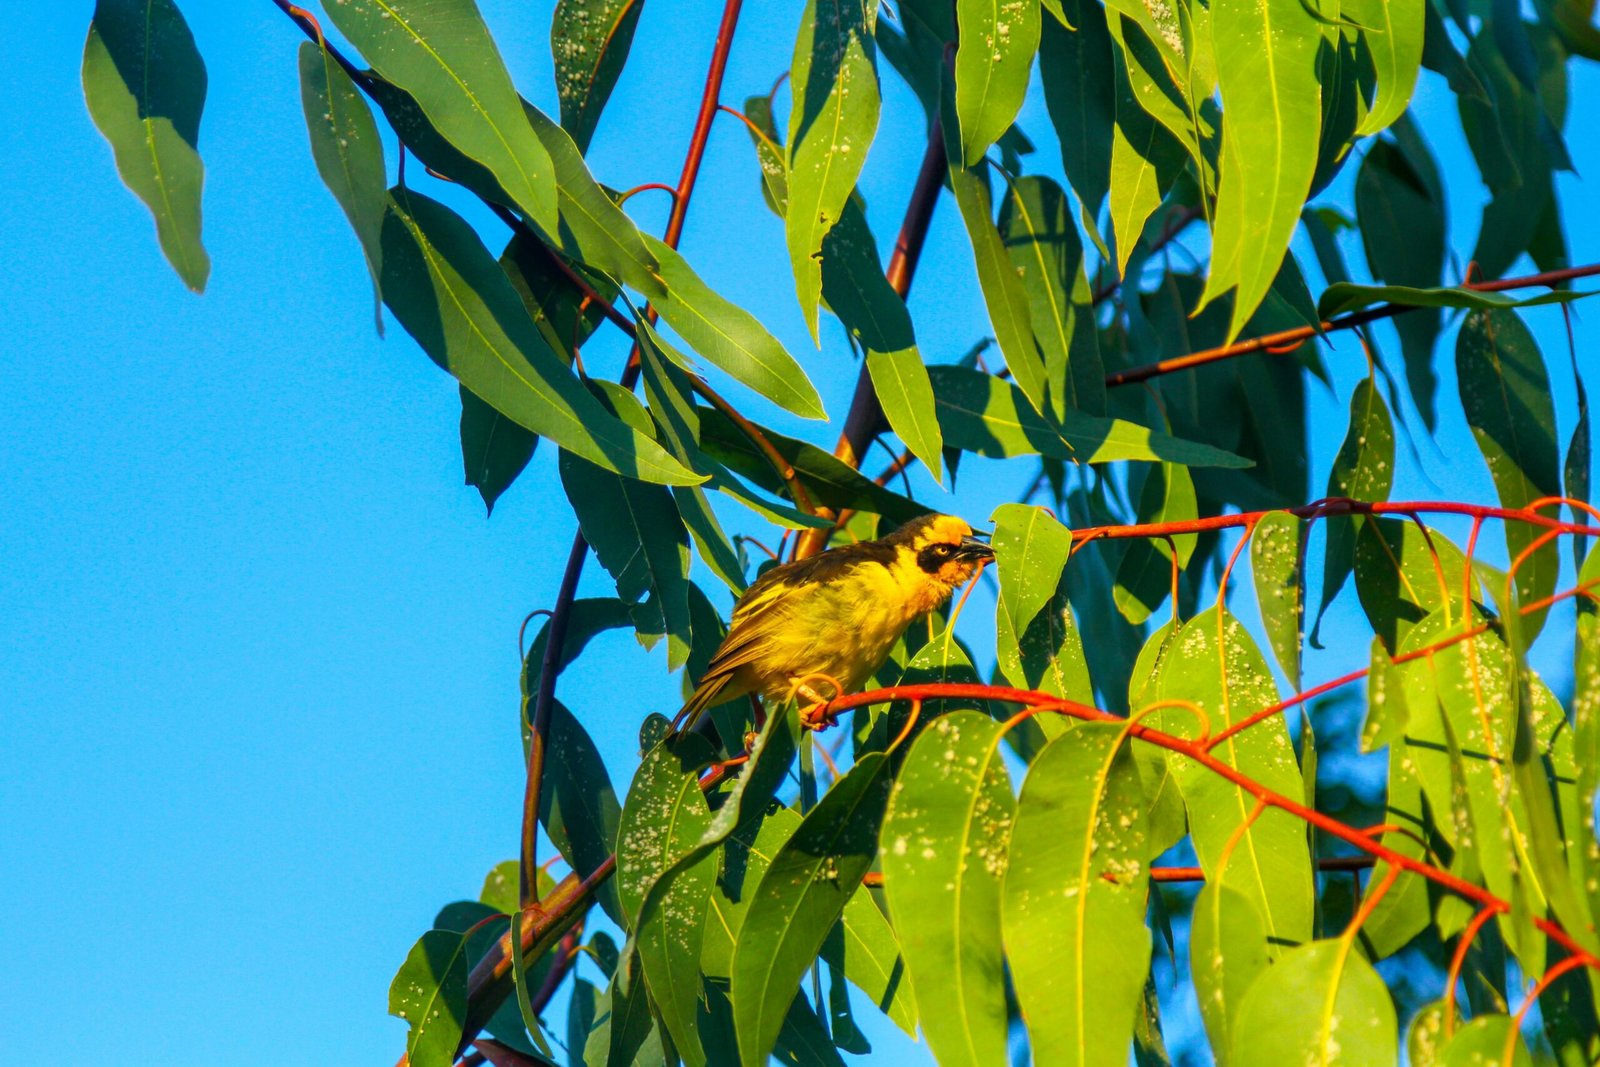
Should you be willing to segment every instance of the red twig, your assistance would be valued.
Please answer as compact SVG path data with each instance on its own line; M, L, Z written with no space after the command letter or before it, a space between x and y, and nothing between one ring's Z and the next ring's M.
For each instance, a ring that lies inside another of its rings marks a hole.
M1115 387L1260 351L1295 347L1319 334L1349 329L1415 309L1413 305L1391 303L1359 311L1321 323L1318 327L1303 326L1136 367L1106 375L1106 387ZM1522 277L1465 284L1463 288L1484 292L1492 292L1542 286L1554 287L1562 282L1600 274L1600 264L1589 264Z

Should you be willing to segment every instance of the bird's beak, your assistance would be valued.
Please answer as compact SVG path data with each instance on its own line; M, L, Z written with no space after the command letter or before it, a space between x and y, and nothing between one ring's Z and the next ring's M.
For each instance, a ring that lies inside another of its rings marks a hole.
M966 537L959 544L955 554L959 559L968 560L988 561L994 559L994 552L989 545L974 537Z

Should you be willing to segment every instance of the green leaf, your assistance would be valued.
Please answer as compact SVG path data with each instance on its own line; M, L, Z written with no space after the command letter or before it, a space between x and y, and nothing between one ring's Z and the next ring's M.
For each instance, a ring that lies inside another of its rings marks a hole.
M97 0L82 63L82 84L90 118L112 147L120 177L153 214L163 252L186 286L202 293L209 275L210 262L201 240L201 199L204 171L198 152L199 129L207 88L207 73L186 21L172 0Z
M1304 616L1302 522L1299 517L1287 512L1271 512L1257 523L1250 545L1252 577L1264 629L1275 658L1294 689L1300 688Z
M621 817L617 845L618 891L624 913L630 921L644 979L657 1012L681 1054L700 1067L706 1062L699 1042L696 1004L700 995L700 958L708 906L716 873L715 857L708 855L687 866L675 862L709 826L712 816L700 788L698 772L709 760L709 746L691 734L675 745L663 743L650 750L637 772Z
M1047 110L1059 138L1066 177L1090 218L1096 217L1110 187L1111 150L1116 114L1116 75L1104 8L1091 0L1062 0L1070 30L1053 20L1044 20L1040 48L1040 73Z
M892 782L884 753L867 753L826 793L779 850L759 883L740 929L731 960L731 997L742 1062L750 1067L766 1063L802 977L819 954L824 941L875 859L878 832Z
M1013 384L983 372L956 366L929 367L940 421L947 445L984 456L1000 458L1036 453L1055 459L1092 463L1131 459L1165 461L1194 466L1243 467L1248 461L1210 446L1177 438L1119 419L1107 419L1070 411L1056 428L1033 410Z
M1394 432L1390 414L1374 379L1366 378L1358 382L1352 393L1347 433L1331 469L1326 492L1327 497L1344 497L1362 501L1384 501L1388 499L1394 475ZM1326 547L1318 622L1345 583L1353 567L1356 538L1367 517L1354 515L1349 517L1333 517L1325 521Z
M1002 205L999 226L1011 264L1020 276L1027 297L1032 331L1043 359L1046 390L1054 417L1059 419L1075 408L1099 415L1105 408L1104 369L1101 362L1092 295L1084 269L1083 250L1075 227L1069 216L1065 191L1045 177L1023 177L1014 182Z
M1294 231L1316 167L1321 113L1316 61L1321 35L1301 0L1218 0L1212 9L1211 30L1225 118L1213 239L1213 258L1202 302L1206 303L1232 288L1236 289L1227 339L1236 337L1258 307L1276 277Z
M1383 303L1391 303L1420 308L1460 308L1476 310L1496 310L1569 303L1595 293L1557 290L1525 298L1516 298L1500 292L1490 292L1457 287L1415 288L1400 286L1365 286L1339 282L1325 290L1318 303L1319 314L1325 318Z
M914 1038L917 1029L918 1015L914 997L907 981L895 931L868 893L857 893L846 904L840 924L842 935L838 947L842 960L833 955L828 945L824 945L823 956L831 968L837 968L904 1032Z
M496 501L521 473L534 453L539 437L509 420L462 385L460 392L462 407L460 422L460 437L467 485L477 487L490 515Z
M880 103L873 32L877 5L859 0L806 0L789 75L794 102L788 129L789 203L786 218L786 240L795 277L800 306L814 341L818 338L817 308L821 292L821 266L818 258L826 234L836 224L859 176L878 124Z
M965 166L974 167L1014 122L1026 93L1034 56L1040 44L1041 12L1036 0L955 0L959 44L954 61L955 111L960 132L961 160Z
M666 291L661 266L640 230L593 178L570 134L537 109L524 102L524 115L551 159L557 186L559 230L547 233L571 256L614 277L656 300L664 296Z
M1185 147L1144 109L1133 87L1121 48L1113 54L1116 93L1109 190L1109 209L1117 253L1117 270L1126 278L1128 265L1146 225L1171 188L1185 161Z
M618 966L604 998L605 1010L582 1049L582 1062L593 1067L631 1067L636 1063L644 1064L665 1062L659 1032L651 1016L645 983L636 980L626 983L620 979L624 971L637 971L634 966Z
M1142 742L1133 746L1135 761L1139 768L1148 801L1150 846L1147 854L1151 859L1163 853L1187 833L1186 816L1180 791L1166 750ZM1176 620L1170 620L1150 633L1127 672L1129 693L1126 706L1133 713L1141 712L1157 701L1160 663L1180 625Z
M1279 947L1309 940L1312 931L1313 880L1303 823L1285 812L1269 808L1241 835L1235 835L1255 804L1253 795L1181 755L1168 755L1187 805L1195 850L1209 880L1220 876L1225 867L1229 884L1246 896L1261 912L1269 938ZM1279 700L1277 687L1261 654L1239 622L1220 608L1213 608L1185 623L1162 658L1159 682L1160 699L1197 705L1206 714L1212 735ZM1236 734L1211 749L1212 756L1280 794L1298 799L1304 788L1282 715L1274 715ZM1197 717L1179 706L1152 713L1145 722L1181 736L1197 736Z
M933 720L914 741L896 783L882 833L882 859L886 894L931 1051L940 1063L986 1065L1007 1062L1007 1025L1001 933L1002 884L1006 850L1015 804L1000 748L1002 728L984 713L958 710Z
M866 361L876 395L889 424L936 479L940 479L942 439L934 410L934 399L925 366L916 345L912 322L903 300L886 279L865 214L854 200L846 202L842 217L823 242L822 297L867 354Z
M558 0L551 26L551 51L555 66L555 80L559 99L561 124L585 154L596 126L626 62L644 0Z
M410 1028L407 1038L407 1054L414 1067L449 1067L454 1063L467 1009L467 979L466 936L460 932L430 929L415 943L390 986L388 1013L406 1020Z
M474 0L349 0L328 6L328 16L385 80L409 93L438 133L459 151L486 168L518 209L547 234L558 233L556 177L551 159L525 117L521 101Z
M1389 518L1373 518L1363 522L1357 537L1355 571L1358 595L1373 630L1392 655L1414 625L1447 603L1459 614L1463 600L1463 587L1460 578L1465 572L1465 560L1460 550L1435 529L1425 533L1413 522Z
M814 504L837 510L849 508L872 512L898 523L926 514L929 508L883 487L817 446L759 427L763 433L792 469ZM787 495L787 488L766 457L718 410L702 407L697 409L701 420L702 448L712 457L764 489Z
M792 1067L843 1067L844 1063L821 1020L803 996L795 996L783 1020L772 1054L780 1063Z
M1374 673L1369 676L1369 725L1377 714L1389 724L1382 739L1388 742L1388 783L1382 821L1399 829L1385 832L1379 840L1386 847L1413 860L1430 860L1425 835L1428 831L1422 790L1410 749L1403 736L1407 718L1403 683L1397 668L1391 666L1380 642L1374 639ZM1362 943L1374 961L1396 953L1433 923L1428 880L1415 872L1402 870L1393 886L1368 915L1361 928ZM1370 878L1380 881L1388 876L1389 863L1379 862ZM1367 747L1368 735L1364 726L1363 747Z
M382 144L369 107L352 80L323 47L305 41L299 51L301 98L314 161L321 177L349 221L360 242L374 289L374 312L380 336L383 332L380 283L382 259L381 232L388 201L386 172Z
M1230 1063L1234 1067L1279 1067L1286 1062L1321 1067L1347 1063L1398 1063L1398 1030L1394 1005L1384 980L1356 950L1351 939L1316 941L1290 950L1274 965L1260 974L1246 992L1235 1022Z
M1269 948L1267 931L1261 911L1247 894L1232 887L1232 876L1219 881L1208 879L1195 900L1190 931L1190 965L1194 988L1211 1045L1221 1061L1234 1045L1236 1022L1245 996L1259 976L1269 971Z
M588 878L611 856L616 844L620 815L620 809L613 786L595 743L578 719L558 700L552 704L545 770L541 786L540 821L557 850L579 877ZM600 902L614 921L622 922L613 882L607 880L597 892Z
M559 464L562 481L585 538L615 582L619 598L636 606L632 612L641 642L649 648L660 634L668 636L668 669L680 667L688 655L691 627L688 602L689 538L672 496L665 488L618 476L563 451Z
M1188 565L1199 535L1190 533L1135 539L1129 543L1118 568L1114 588L1114 603L1131 624L1140 625L1165 601L1173 588L1173 566L1181 573ZM1194 482L1186 466L1165 463L1151 466L1145 475L1138 508L1138 522L1143 523L1166 523L1192 520L1199 516Z
M629 626L628 605L617 599L608 598L578 598L572 602L563 647L556 661L558 668L563 669L579 655L593 637L604 631ZM521 681L522 701L521 715L525 746L534 701L541 682L544 656L548 644L549 624L547 620L541 627L524 658Z
M426 352L465 386L520 425L609 470L668 484L693 484L704 479L681 466L652 441L615 420L591 397L534 328L514 288L467 223L444 206L403 188L393 189L383 234L383 294L393 313Z
M752 315L723 298L703 282L676 250L645 234L646 245L659 262L661 276L667 287L667 296L654 305L664 321L676 331L697 354L738 381L794 414L807 418L827 418L819 396L797 361Z
M1458 1027L1455 1034L1442 1047L1438 1062L1441 1067L1475 1067L1482 1064L1502 1064L1508 1067L1533 1067L1534 1060L1523 1043L1516 1035L1513 1018L1502 1014L1479 1016ZM1508 1041L1513 1052L1508 1061L1505 1057Z
M1006 617L1012 633L1021 634L1050 600L1073 548L1071 531L1040 507L1022 504L1001 504L990 517L994 527L992 543L1001 585L996 609Z
M1150 958L1150 935L1143 925L1149 872L1145 862L1148 830L1139 773L1125 743L1126 727L1121 723L1085 722L1074 725L1044 748L1030 766L1017 803L1004 879L1003 930L1012 980L1039 1063L1099 1065L1126 1061Z
M1405 111L1414 90L1421 63L1424 37L1424 10L1430 0L1341 0L1339 14L1363 26L1362 37L1371 54L1377 80L1377 96L1355 133L1358 137L1375 133L1389 126Z
M1533 336L1514 311L1476 311L1465 320L1457 338L1456 367L1463 407L1504 507L1521 509L1537 499L1561 495L1560 464L1550 383L1543 358ZM1553 594L1559 570L1559 545L1551 541L1533 551L1516 572L1515 583L1519 600L1525 605ZM1515 561L1544 531L1526 522L1504 522L1508 557ZM1522 639L1531 645L1542 626L1546 611L1527 614L1521 620Z

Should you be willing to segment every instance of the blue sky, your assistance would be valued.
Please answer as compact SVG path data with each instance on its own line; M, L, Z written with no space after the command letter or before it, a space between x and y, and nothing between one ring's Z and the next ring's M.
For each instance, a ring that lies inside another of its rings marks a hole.
M454 386L392 322L387 341L376 338L358 245L312 169L294 67L300 35L271 5L182 2L211 73L201 146L207 169L205 231L214 266L208 293L190 296L160 258L149 216L123 187L83 105L77 74L91 3L25 5L12 13L11 92L0 103L0 250L11 271L0 322L10 353L0 361L0 686L0 937L7 947L0 1060L52 1054L66 1062L267 1064L383 1060L398 1053L404 1025L383 1015L389 977L440 904L475 894L485 871L515 853L522 777L517 732L517 624L552 599L574 527L545 447L489 520L460 475ZM845 412L856 370L835 326L813 350L795 304L778 221L763 208L747 136L732 120L717 124L682 246L699 271L729 297L758 313L805 363L832 413ZM721 5L646 6L632 58L590 152L595 174L616 188L677 177ZM562 681L562 694L592 728L621 790L633 770L633 729L646 712L674 710L678 681L626 634L607 634ZM989 331L958 217L941 202L911 302L924 354L949 361ZM862 185L881 247L891 241L923 148L923 117L910 93L886 76L884 119ZM1456 406L1448 340L1442 345L1440 446L1422 445L1428 475L1404 468L1395 496L1493 496ZM749 4L738 32L723 99L736 107L787 67L795 26L791 5ZM485 0L482 6L524 93L554 112L548 4ZM1032 474L968 458L954 501L916 473L918 494L979 521ZM1313 392L1314 483L1324 479L1363 360L1348 342L1330 354L1338 395ZM1471 172L1450 96L1427 74L1418 106L1447 176ZM1553 371L1564 441L1574 419L1561 315L1547 308L1530 316ZM1574 262L1600 257L1600 228L1579 206L1585 183L1561 177ZM1471 249L1480 190L1458 180L1452 187L1452 247ZM1042 145L1031 166L1060 176L1037 91L1022 116ZM833 430L800 423L745 395L757 417L831 445ZM625 350L604 333L584 354L592 372L615 374ZM990 641L990 602L980 590L962 625L980 646ZM641 225L661 231L666 197L647 193L628 203ZM1571 133L1579 173L1600 171L1600 139ZM1306 672L1316 682L1350 666L1334 642ZM496 245L504 230L445 189ZM1595 341L1594 314L1579 306L1578 351ZM1592 70L1579 69L1574 101L1600 90ZM1323 200L1349 203L1353 166ZM583 590L608 593L605 574L591 564ZM1350 597L1333 623L1356 633ZM730 515L733 528L765 538L772 532Z

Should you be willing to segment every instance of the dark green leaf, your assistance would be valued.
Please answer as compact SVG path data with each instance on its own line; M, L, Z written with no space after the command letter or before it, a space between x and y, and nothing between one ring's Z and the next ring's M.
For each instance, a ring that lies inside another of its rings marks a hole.
M186 21L172 0L97 0L81 67L86 106L96 127L112 146L121 179L152 212L163 252L186 286L196 292L204 291L211 264L201 240L201 199L204 171L198 152L199 127L207 89L207 74Z
M610 857L616 845L620 808L607 771L593 740L578 719L558 700L552 705L545 771L541 786L540 820L551 840L568 864L581 877L588 877ZM607 881L598 892L599 900L615 921L622 922L612 882Z
M1413 626L1448 602L1459 612L1463 601L1462 576L1466 563L1460 551L1437 530L1423 531L1414 523L1400 519L1374 518L1363 522L1357 537L1355 568L1357 591L1374 633L1380 637L1392 655Z
M1015 386L995 376L956 366L929 367L942 428L948 445L997 459L1033 453L1087 464L1127 459L1162 460L1194 466L1240 467L1248 462L1211 446L1175 438L1120 419L1105 419L1073 411L1055 428L1032 409Z
M1503 293L1450 287L1420 289L1401 286L1368 286L1340 283L1329 287L1318 301L1319 313L1325 318L1383 303L1393 303L1421 309L1438 308L1461 308L1477 310L1509 309L1568 303L1595 294L1565 290L1552 291L1520 299Z
M547 234L558 233L556 178L551 159L525 117L519 96L473 0L349 0L328 6L328 16L385 80L410 94L437 132L459 151L487 168L515 206Z
M416 942L394 979L389 992L389 1014L405 1019L410 1027L407 1039L407 1054L414 1067L449 1067L454 1063L467 1008L467 978L466 937L462 932L430 930Z
M1010 971L1032 1044L1048 1062L1093 1065L1126 1062L1149 962L1151 937L1143 924L1148 884L1146 816L1139 774L1127 745L1124 723L1077 723L1047 745L1031 764L1017 803L1004 876L1003 927Z
M1522 508L1541 498L1560 496L1561 484L1550 383L1541 352L1529 331L1514 311L1475 311L1464 323L1458 336L1456 366L1463 406L1504 508ZM1532 551L1516 572L1516 589L1522 604L1532 603L1554 592L1559 569L1559 547L1553 540ZM1508 555L1514 562L1544 531L1525 522L1504 522ZM1542 626L1545 611L1522 616L1522 639L1531 644Z
M815 960L824 941L875 859L878 832L891 783L884 753L867 753L826 793L778 851L758 885L738 934L731 962L731 996L742 1062L751 1067L766 1063L803 975Z
M382 255L381 232L388 201L383 147L369 107L348 75L321 46L306 41L299 50L301 97L313 155L319 174L348 219L361 245L374 289L375 317L380 335L383 331L380 284Z
M955 0L959 46L954 59L955 113L960 131L961 161L967 167L976 166L990 147L1011 126L1023 102L1041 32L1040 6L1032 0Z
M460 392L462 407L460 433L466 484L478 489L490 514L496 501L520 474L532 457L539 438L501 414L462 385Z
M788 129L789 207L786 217L786 238L801 308L814 340L817 336L821 273L819 258L825 235L836 224L860 174L878 124L880 103L873 32L877 5L859 0L806 0L789 74L794 102Z
M668 636L668 669L676 669L687 659L691 627L688 606L689 543L687 533L670 493L663 487L618 476L563 451L559 464L562 481L584 535L600 562L614 578L619 598L636 606L633 613L641 642L649 648L660 635Z
M582 152L586 153L595 127L624 66L643 5L643 0L558 0L552 21L551 44L562 123Z
M401 188L394 189L385 221L383 292L392 312L429 355L481 398L525 428L611 470L670 484L692 484L703 479L682 467L652 441L607 415L539 335L510 282L467 224L444 206Z
M887 896L931 1051L940 1063L986 1065L1007 1062L1007 1025L1001 933L1001 895L1006 845L1015 805L1000 748L1001 726L979 712L957 711L935 719L915 740L900 773L882 833L882 860Z
M1373 378L1366 378L1358 382L1352 393L1347 433L1331 469L1325 495L1364 501L1384 501L1388 499L1394 476L1394 431L1389 411ZM1318 622L1344 584L1353 567L1356 538L1366 517L1355 515L1348 517L1336 516L1325 520L1326 550Z
M1059 137L1066 176L1090 219L1098 215L1110 185L1111 149L1116 113L1116 76L1104 9L1092 0L1064 0L1063 6L1071 31L1053 20L1044 20L1040 48L1040 73L1048 112Z

